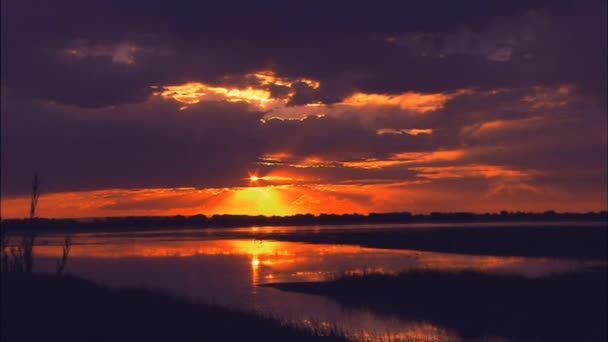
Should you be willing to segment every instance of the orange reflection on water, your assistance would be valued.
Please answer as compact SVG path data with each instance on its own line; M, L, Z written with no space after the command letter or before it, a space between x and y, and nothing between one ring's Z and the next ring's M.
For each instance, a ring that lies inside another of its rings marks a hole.
M515 273L527 276L539 276L554 273L574 270L582 266L593 266L587 262L561 259L517 257L483 256L403 250L364 248L354 245L316 244L250 239L186 240L170 241L145 238L114 238L110 240L76 235L70 258L119 258L132 257L155 258L207 256L237 256L250 265L254 284L261 282L302 281L321 281L345 274L385 273L392 274L409 270L437 270L450 271L471 270L483 272ZM49 240L47 245L36 246L35 251L37 257L57 257L61 255L60 242Z
M128 257L186 257L198 255L223 255L274 256L289 255L303 249L302 244L289 242L272 241L228 239L224 240L192 240L170 241L142 239L135 238L121 241L112 241L112 243L87 243L73 246L70 256L75 257L115 258ZM36 254L42 256L57 256L60 252L60 246L48 245L36 246Z

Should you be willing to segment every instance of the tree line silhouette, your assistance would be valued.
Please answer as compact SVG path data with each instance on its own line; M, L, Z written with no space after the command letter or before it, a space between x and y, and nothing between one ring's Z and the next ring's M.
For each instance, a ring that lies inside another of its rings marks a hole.
M349 224L390 224L413 223L460 223L519 222L608 221L608 211L580 213L559 213L552 210L543 212L514 212L502 211L498 213L440 212L435 212L428 214L414 214L407 212L371 213L367 215L357 214L322 214L318 215L302 214L287 216L216 215L209 217L201 214L190 216L142 216L112 217L89 219L53 219L41 218L19 219L6 219L2 221L3 230L9 231L48 231L52 230L67 231L75 231L91 229L121 229L125 228L142 229L162 228L166 229L177 228L194 228L256 226L338 225Z

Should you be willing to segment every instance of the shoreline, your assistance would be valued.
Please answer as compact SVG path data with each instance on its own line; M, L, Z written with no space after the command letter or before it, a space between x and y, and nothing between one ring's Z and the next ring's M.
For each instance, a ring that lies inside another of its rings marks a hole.
M349 341L336 329L323 331L290 325L272 317L261 314L194 302L159 291L136 287L114 289L98 285L88 280L72 276L61 276L14 274L2 273L2 341L135 341L139 340L154 341L241 341L255 337L267 341L313 341L344 342Z
M528 278L505 275L489 275L471 271L457 272L415 271L394 275L373 274L344 276L331 281L264 284L259 286L270 287L284 291L318 295L334 300L348 308L367 309L381 314L396 315L401 318L416 317L455 330L467 340L497 335L518 340L563 341L583 340L588 341L602 341L606 339L606 266L591 270L538 278Z

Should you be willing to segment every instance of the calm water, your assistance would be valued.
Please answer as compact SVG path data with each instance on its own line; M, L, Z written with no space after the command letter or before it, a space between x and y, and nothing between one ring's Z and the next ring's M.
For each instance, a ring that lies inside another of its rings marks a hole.
M282 292L272 288L255 286L263 283L302 281L322 281L347 273L379 272L392 273L415 269L450 270L454 271L468 269L485 272L517 274L528 277L538 277L553 273L568 272L603 264L599 261L583 261L548 258L478 256L429 252L367 248L352 245L312 244L250 239L242 236L257 230L270 230L287 234L295 229L319 229L314 227L287 228L273 227L148 232L144 233L102 233L74 235L72 248L66 272L84 277L102 284L115 287L136 285L165 290L181 297L249 310L261 311L298 324L313 324L318 326L334 324L361 340L382 338L439 341L461 340L456 333L425 322L407 321L362 310L346 309L331 300L319 296ZM40 236L35 251L35 269L42 272L54 271L55 263L61 252L62 236Z

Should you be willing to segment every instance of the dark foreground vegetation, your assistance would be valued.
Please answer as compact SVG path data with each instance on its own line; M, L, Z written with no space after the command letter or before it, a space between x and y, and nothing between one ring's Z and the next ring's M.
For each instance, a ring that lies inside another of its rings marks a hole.
M88 281L71 277L59 277L10 273L3 273L2 278L2 341L164 341L316 341L347 341L336 332L312 332L306 329L287 326L272 318L194 303L149 290L137 288L115 290L97 286Z
M500 336L520 341L606 341L607 334L606 269L602 268L579 273L540 278L524 278L513 276L497 276L470 272L448 273L418 271L396 275L383 275L377 274L345 276L331 282L289 283L267 285L283 290L328 296L348 307L367 308L380 313L395 314L407 319L426 320L458 331L466 340L489 336Z

